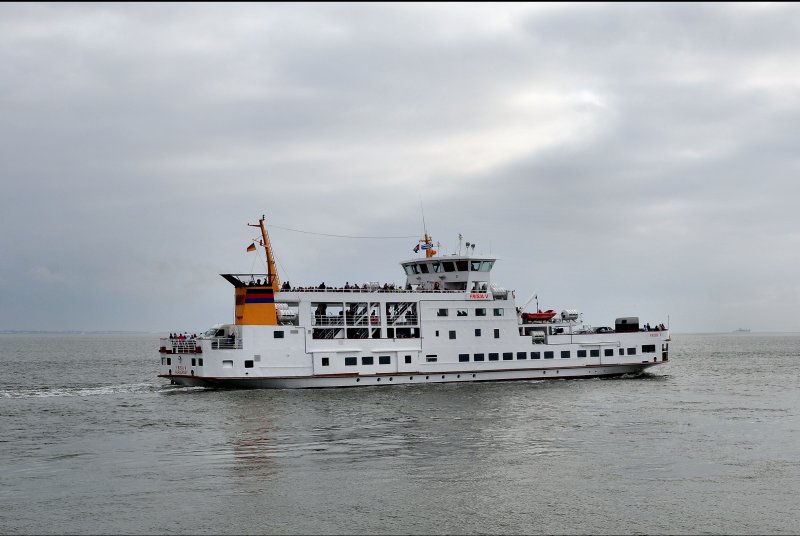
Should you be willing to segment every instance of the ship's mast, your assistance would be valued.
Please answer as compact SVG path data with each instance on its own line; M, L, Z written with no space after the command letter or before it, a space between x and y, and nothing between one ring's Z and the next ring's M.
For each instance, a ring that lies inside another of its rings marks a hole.
M272 286L273 291L277 292L280 286L280 282L275 263L273 252L266 228L264 224L265 217L263 214L262 217L259 221L258 225L249 223L246 225L253 227L259 227L261 231L262 237L261 245L264 247L266 256L267 278L266 286Z

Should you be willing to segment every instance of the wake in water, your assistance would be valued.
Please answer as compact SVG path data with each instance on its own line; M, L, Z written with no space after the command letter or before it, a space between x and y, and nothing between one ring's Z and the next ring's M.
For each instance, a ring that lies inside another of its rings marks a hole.
M0 398L37 398L60 397L80 397L142 393L204 390L202 387L180 387L155 383L143 382L141 383L110 385L48 387L50 386L23 388L8 388L0 389Z

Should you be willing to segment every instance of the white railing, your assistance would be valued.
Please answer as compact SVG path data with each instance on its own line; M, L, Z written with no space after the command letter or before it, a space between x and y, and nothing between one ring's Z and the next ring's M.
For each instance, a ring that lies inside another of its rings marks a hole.
M240 338L232 339L224 337L211 339L211 350L218 350L242 349L242 339Z

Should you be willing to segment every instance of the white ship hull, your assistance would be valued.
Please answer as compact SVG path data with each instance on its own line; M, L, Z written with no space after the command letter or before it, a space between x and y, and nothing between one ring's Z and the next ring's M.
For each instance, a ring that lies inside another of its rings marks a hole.
M331 388L400 385L414 385L436 383L543 380L606 377L614 377L638 374L655 363L641 364L635 365L609 365L566 367L541 369L523 369L471 372L466 373L458 372L428 374L422 373L413 374L367 375L266 378L245 377L233 378L207 378L191 376L164 375L178 385L217 388L260 389Z

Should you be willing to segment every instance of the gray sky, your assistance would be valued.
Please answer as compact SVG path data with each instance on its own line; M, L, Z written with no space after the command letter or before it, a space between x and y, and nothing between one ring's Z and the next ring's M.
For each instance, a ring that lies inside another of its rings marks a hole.
M217 273L264 271L257 256L244 250L257 234L245 225L265 213L272 224L315 232L375 236L415 235L422 231L421 203L430 234L452 253L459 235L499 257L493 281L515 291L520 305L537 291L541 308L576 308L591 325L610 325L616 316L637 316L649 323L670 321L673 331L800 331L800 7L796 4L356 5L334 4L1 4L0 23L0 329L195 331L232 318L233 290ZM398 262L411 257L415 240L339 239L271 229L281 276L294 284L405 281Z

